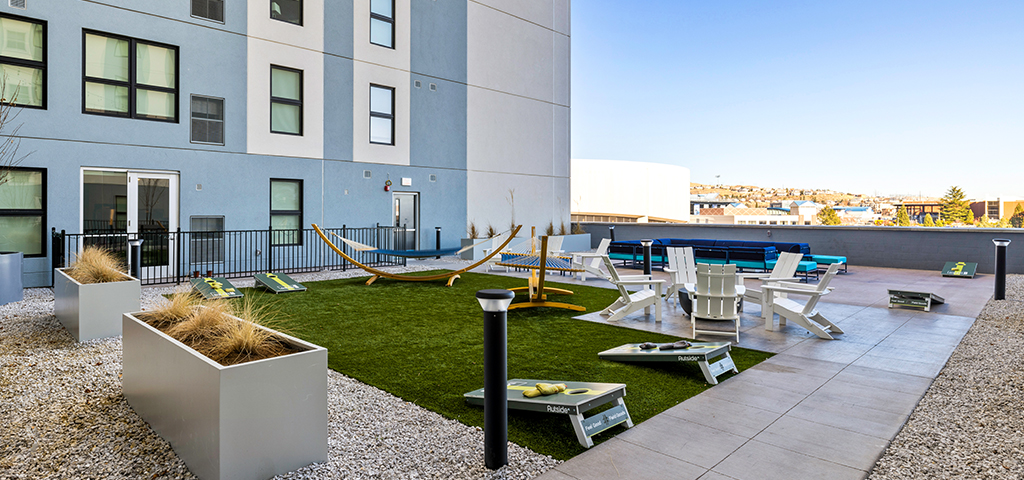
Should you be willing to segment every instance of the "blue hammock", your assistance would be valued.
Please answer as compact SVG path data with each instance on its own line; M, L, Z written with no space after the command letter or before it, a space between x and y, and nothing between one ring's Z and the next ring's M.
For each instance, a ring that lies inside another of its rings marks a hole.
M432 250L400 250L380 249L353 241L344 238L336 234L334 234L349 246L362 253L371 253L410 258L421 258L452 255L458 254L490 240L484 240L484 241L467 247Z

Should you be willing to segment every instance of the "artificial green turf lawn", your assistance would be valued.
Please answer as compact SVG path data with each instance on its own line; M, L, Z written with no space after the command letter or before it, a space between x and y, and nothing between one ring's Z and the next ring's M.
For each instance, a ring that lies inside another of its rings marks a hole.
M483 408L466 405L462 394L483 387L483 334L482 311L474 295L480 289L522 287L526 279L465 272L450 289L441 282L402 282L380 278L371 286L363 285L367 277L306 283L307 292L259 296L281 314L280 322L286 332L329 349L328 367L468 425L483 426ZM583 313L553 308L530 308L508 312L508 377L628 384L625 401L634 423L639 423L709 388L695 363L628 364L598 359L597 353L626 343L676 341L677 337L573 319ZM509 440L558 459L568 459L586 450L579 445L567 416L509 410ZM585 306L588 312L602 310L617 298L617 290L549 282L551 286L574 290L573 296L549 295L549 299ZM768 353L733 347L732 357L741 371L772 356ZM624 430L620 425L593 438L597 444Z

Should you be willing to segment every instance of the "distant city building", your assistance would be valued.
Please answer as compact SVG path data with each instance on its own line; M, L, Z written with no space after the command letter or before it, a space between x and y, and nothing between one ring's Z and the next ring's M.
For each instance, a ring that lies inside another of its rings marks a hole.
M1007 198L1000 197L993 199L975 200L970 203L970 207L973 212L976 219L979 219L985 216L990 220L995 221L1012 216L1018 204L1024 205L1024 200L1013 198Z
M757 225L818 225L817 216L819 205L809 201L793 201L786 206L781 202L776 202L777 206L766 208L749 208L739 204L715 208L702 209L699 214L691 217L693 223L712 224Z
M703 209L711 209L722 208L735 204L735 200L720 198L719 197L718 193L712 193L708 194L698 194L690 196L690 215L698 215Z
M901 207L905 207L911 220L920 223L924 222L924 216L927 215L931 216L933 221L937 221L941 212L941 203L929 201L909 201L895 204L896 211Z
M658 223L684 223L690 221L690 206L689 198L690 172L687 168L667 164L612 160L572 159L570 186L572 196L570 205L573 222L584 221Z
M839 216L843 224L871 224L881 216L876 214L871 207L861 207L837 206L833 208Z

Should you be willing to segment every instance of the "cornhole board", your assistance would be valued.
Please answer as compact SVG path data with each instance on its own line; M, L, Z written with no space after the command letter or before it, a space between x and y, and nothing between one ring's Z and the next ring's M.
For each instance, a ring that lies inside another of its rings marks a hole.
M245 295L236 289L226 278L220 277L206 277L204 278L196 278L190 279L192 288L199 292L206 299L233 298L240 298Z
M947 277L961 277L972 278L975 276L977 268L977 263L967 262L946 262L942 270L942 276Z
M257 286L261 286L268 289L274 294L300 291L305 291L306 287L295 281L285 274L275 273L256 274L254 278Z
M930 307L934 304L943 304L945 299L932 293L924 292L913 292L889 289L889 309L896 305L923 308L926 312L930 311Z
M699 366L709 384L714 385L718 383L717 377L728 372L739 373L730 355L731 343L727 342L709 342L703 343L697 342L684 349L661 350L657 348L644 350L639 348L639 344L628 344L598 353L598 357L603 359L622 362L696 362Z
M524 379L512 379L507 382L507 404L509 409L544 412L568 415L577 437L578 442L586 449L594 445L591 437L612 427L624 423L628 429L634 426L623 399L626 385L621 384ZM537 383L564 383L567 387L566 391L551 395L546 395L530 398L523 396L524 391L535 387ZM484 405L484 388L465 393L464 398L467 404L479 406ZM584 418L583 413L606 403L614 403L614 406L591 417ZM567 393L578 390L584 390L578 393Z

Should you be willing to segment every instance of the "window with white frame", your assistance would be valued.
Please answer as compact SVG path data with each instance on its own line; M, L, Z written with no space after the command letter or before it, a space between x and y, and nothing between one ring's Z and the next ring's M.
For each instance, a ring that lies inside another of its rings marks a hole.
M370 0L370 43L389 48L394 48L394 0Z
M394 98L395 88L371 84L370 89L370 143L388 145L394 145Z

